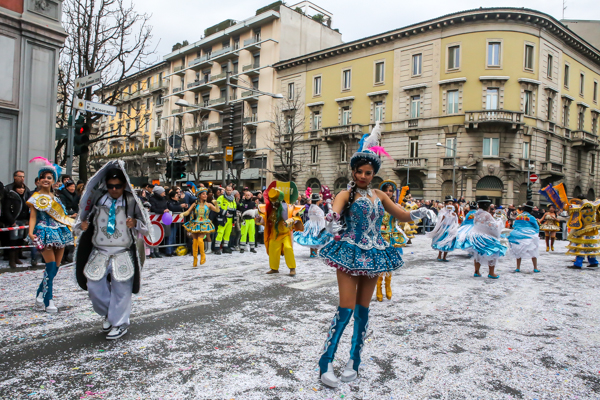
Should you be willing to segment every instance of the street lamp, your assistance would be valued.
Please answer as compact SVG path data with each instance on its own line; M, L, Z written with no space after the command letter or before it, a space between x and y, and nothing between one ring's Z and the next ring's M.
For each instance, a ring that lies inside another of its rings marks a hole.
M183 99L181 99L177 101L176 100L175 104L181 107L191 107L195 109L193 110L204 110L213 111L221 114L224 112L223 111L209 107L204 107L190 104L189 102Z
M457 138L454 138L454 143L453 147L444 146L443 144L438 142L435 146L441 147L452 150L453 157L453 167L452 188L452 196L454 199L455 195L455 178L456 158L456 154Z

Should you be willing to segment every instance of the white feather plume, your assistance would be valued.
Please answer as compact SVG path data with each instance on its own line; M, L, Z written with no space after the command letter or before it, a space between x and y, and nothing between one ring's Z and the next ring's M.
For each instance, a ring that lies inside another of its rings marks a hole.
M381 130L380 123L381 122L377 121L375 126L372 130L370 135L367 137L364 143L363 149L368 149L375 146L379 146L380 141L381 137Z

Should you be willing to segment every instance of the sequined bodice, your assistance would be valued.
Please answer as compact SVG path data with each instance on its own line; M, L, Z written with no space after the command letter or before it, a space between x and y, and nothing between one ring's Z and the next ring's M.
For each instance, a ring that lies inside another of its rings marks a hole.
M208 212L209 214L208 208L206 205L202 205L198 204L197 206L196 204L195 214L195 218L197 222L201 222L207 220L208 218Z
M380 232L385 211L379 198L376 198L374 204L369 198L363 197L359 197L352 205L350 209L350 216L346 219L347 229L341 240L355 245L362 249L367 250L374 248L381 250L390 246L383 238Z

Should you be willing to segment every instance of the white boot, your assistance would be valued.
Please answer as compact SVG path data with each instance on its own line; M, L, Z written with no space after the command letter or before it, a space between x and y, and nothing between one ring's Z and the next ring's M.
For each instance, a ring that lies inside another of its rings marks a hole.
M57 307L55 305L53 300L49 300L49 304L48 307L45 307L45 311L51 313L57 313L58 311Z
M344 382L351 382L355 380L358 376L357 372L353 369L354 360L350 359L344 369L341 376L341 381Z
M41 291L40 293L36 299L35 302L36 307L41 308L45 307L44 306L43 298L43 294Z
M209 254L212 253L211 244L211 242L206 242L206 241L204 242L205 248L205 254Z
M322 383L327 386L329 387L336 388L339 386L340 381L335 374L333 368L332 363L328 363L328 367L326 372L322 374L320 378Z
M250 245L249 241L246 245L246 251L249 252L250 252Z

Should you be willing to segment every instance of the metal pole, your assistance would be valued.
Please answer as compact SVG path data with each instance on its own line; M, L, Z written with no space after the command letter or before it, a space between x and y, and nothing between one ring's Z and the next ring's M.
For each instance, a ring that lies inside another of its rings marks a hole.
M222 159L222 163L223 169L222 174L222 187L226 187L226 173L227 169L226 152L226 146L223 140L224 132L223 132L221 137L222 137L223 154ZM230 90L230 73L229 68L226 72L226 93L225 103L226 109L229 104ZM234 123L231 120L230 123Z
M262 169L260 173L260 190L262 193L263 183L263 176L265 165L264 167L265 159L264 155L261 155L262 160L261 161Z
M456 158L456 154L457 138L454 139L453 154L453 169L452 188L452 197L455 198L455 176Z
M410 164L410 158L407 164L407 184L405 185L409 186L409 180Z
M75 90L73 93L71 107L71 123L68 127L67 144L67 155L66 174L72 176L73 162L74 133L75 127L75 114L74 102L76 98Z
M464 175L465 171L463 168L462 172L461 183L461 198L465 197L464 196Z

